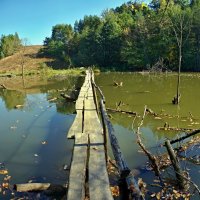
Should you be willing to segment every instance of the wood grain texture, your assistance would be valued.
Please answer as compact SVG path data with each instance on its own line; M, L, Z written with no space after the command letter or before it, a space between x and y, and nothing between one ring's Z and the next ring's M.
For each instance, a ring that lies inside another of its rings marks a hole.
M93 200L109 200L113 199L110 189L109 185L109 181L107 171L105 159L104 145L99 145L95 146L91 145L90 148L89 170L89 191L90 199Z
M85 184L86 170L87 156L88 142L88 138L87 134L83 133L77 133L75 137L75 143L73 153L73 159L71 164L69 180L69 185L67 197L68 200L84 200L85 198Z
M77 113L73 123L68 132L67 138L70 139L75 137L76 133L78 133L82 132L83 128L82 126L83 122L82 110L77 110Z

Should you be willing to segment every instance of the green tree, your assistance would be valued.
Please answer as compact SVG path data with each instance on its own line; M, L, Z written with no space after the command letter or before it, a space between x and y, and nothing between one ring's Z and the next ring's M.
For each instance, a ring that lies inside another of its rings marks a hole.
M13 34L15 35L11 34L7 35L9 36L3 35L2 36L0 40L0 49L1 53L0 54L1 58L13 55L13 54L19 50L21 45L21 41L17 33Z
M44 48L41 53L47 56L53 57L58 59L61 61L65 62L65 63L69 68L71 65L71 57L70 59L71 53L71 44L74 34L74 32L72 26L67 24L57 24L59 25L55 25L52 29L52 34L50 38L45 38L44 43Z

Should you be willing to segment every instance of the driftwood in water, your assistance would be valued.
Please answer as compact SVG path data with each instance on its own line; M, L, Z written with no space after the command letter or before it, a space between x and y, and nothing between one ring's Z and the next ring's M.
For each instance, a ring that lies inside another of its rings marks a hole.
M174 144L175 143L183 140L187 138L197 134L200 133L200 129L198 129L194 131L190 133L189 133L184 136L177 139L173 140L170 141L170 144Z
M184 128L172 127L168 127L164 126L166 127L158 127L157 130L171 131L182 131L186 132L191 131L195 131L198 129Z
M147 109L145 105L144 113L140 123L138 126L136 133L137 135L137 142L138 144L147 156L151 162L151 164L156 176L158 176L161 182L162 182L161 176L160 175L160 171L156 157L149 152L144 145L141 140L140 133L140 128L143 124L144 119Z
M119 83L115 81L112 82L114 82L113 85L118 87L122 87L123 86L123 82L119 82Z
M168 153L170 157L171 162L175 172L178 184L178 186L181 188L179 189L185 190L186 188L186 184L184 178L183 179L184 175L183 172L179 164L179 162L171 145L169 140L168 139L165 143L165 145L167 149Z
M72 96L66 95L68 94L61 93L60 95L68 101L75 101L76 99Z
M138 184L135 179L133 174L131 172L126 178L126 183L128 188L130 192L130 199L135 200L144 200L144 197L143 197Z
M179 93L178 97L174 97L172 101L173 104L179 104L181 96Z
M154 111L149 108L146 108L146 113L148 113L154 116L158 116L158 114L154 112Z
M115 132L113 127L111 123L107 114L103 99L101 99L100 103L101 107L102 117L104 120L107 127L111 145L114 157L115 157L116 162L118 169L120 173L121 178L125 179L126 181L127 186L130 192L132 199L138 200L143 199L143 197L136 181L133 175L130 173L131 171L128 166L124 158L119 146L118 141L116 137L114 132Z
M137 115L137 112L130 111L122 110L120 109L119 111L118 109L106 108L107 111L116 112L124 113L133 115Z
M7 88L4 84L0 84L0 88L3 89L7 89Z
M66 192L67 188L61 185L46 183L27 183L23 184L15 184L13 189L17 191L18 192L28 192L39 191L43 191L47 190L53 194L54 193L60 193L60 194L64 192Z

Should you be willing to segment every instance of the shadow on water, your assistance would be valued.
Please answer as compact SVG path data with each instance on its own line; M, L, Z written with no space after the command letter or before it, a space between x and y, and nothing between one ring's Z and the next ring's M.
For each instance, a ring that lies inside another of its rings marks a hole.
M50 86L46 83L38 83L39 87L33 86L26 87L26 92L11 90L4 90L0 91L0 106L1 114L4 118L1 117L2 121L2 125L0 128L0 151L3 152L0 156L0 163L4 163L6 170L7 168L11 177L11 184L20 183L25 183L29 181L36 182L49 182L55 184L66 184L67 180L67 171L64 171L63 166L65 165L70 166L72 147L72 141L67 140L66 134L74 119L75 115L73 114L75 110L74 102L69 103L60 96L60 92L66 92L75 86L79 87L81 80L74 77L72 81L61 80L59 81L51 80ZM33 195L25 194L21 194L30 199L35 199L38 194ZM0 198L9 199L11 198L10 193L2 197L0 192ZM14 109L16 105L23 105L19 109ZM3 176L0 175L0 181L3 181ZM19 99L15 96L20 96L24 98Z

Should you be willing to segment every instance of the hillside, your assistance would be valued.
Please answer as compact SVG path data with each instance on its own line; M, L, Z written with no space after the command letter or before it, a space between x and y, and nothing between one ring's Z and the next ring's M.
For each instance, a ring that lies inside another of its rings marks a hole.
M35 45L33 46L27 46L24 51L25 52L21 51L13 55L0 60L0 73L4 73L12 71L21 71L21 65L22 59L24 59L25 65L25 70L36 70L39 68L41 63L49 63L53 61L53 59L47 58L41 58L37 57L37 55L38 51L43 47L39 45Z

